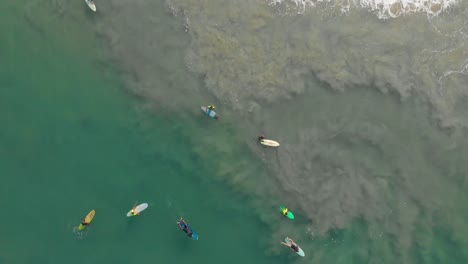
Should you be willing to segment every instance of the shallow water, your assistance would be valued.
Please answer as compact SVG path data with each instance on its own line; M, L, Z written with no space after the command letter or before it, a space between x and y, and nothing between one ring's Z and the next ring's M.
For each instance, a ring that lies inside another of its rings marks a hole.
M0 153L2 182L1 203L5 214L2 220L0 263L126 263L130 262L151 263L155 261L205 263L209 260L235 263L253 258L260 263L270 263L270 259L262 254L262 233L268 233L268 229L255 216L246 200L211 178L212 169L206 165L210 160L201 159L192 149L192 132L201 134L207 125L215 125L197 112L191 119L163 114L153 115L138 107L139 103L121 89L120 78L100 65L93 52L82 48L91 46L92 42L76 46L48 31L39 34L22 20L15 20L17 15L10 10L8 17L16 22L0 46L3 61L0 73L0 119L3 124L0 138L2 147ZM182 215L200 235L200 241L191 241L177 228L176 221ZM135 201L148 202L150 206L141 216L129 219L125 215ZM77 233L75 229L79 222L91 209L96 209L96 216L86 232ZM77 27L70 34L88 34ZM235 250L231 249L236 245L243 245Z
M466 57L466 1L431 18L422 12L386 21L365 10L351 9L346 16L326 4L304 9L300 14L289 14L293 7L283 4L267 5L272 1L134 1L132 9L123 1L97 3L98 13L91 14L84 3L55 1L9 1L0 5L2 40L0 44L0 120L5 124L0 133L1 144L2 206L16 218L4 219L1 240L0 263L126 263L130 261L184 263L228 262L285 263L299 258L278 244L286 234L294 238L306 252L306 263L463 263L468 261L466 222L468 218L466 163L466 108L463 100ZM200 235L200 241L190 241L178 230L175 222L182 214ZM95 221L83 235L74 233L73 228L90 209L97 209ZM149 203L151 207L136 219L123 217L135 201ZM214 102L222 119L215 121L202 116L198 106ZM281 143L279 150L257 146L255 139L261 132ZM281 203L290 207L296 215L294 222L286 221L276 210ZM443 131L438 125L451 127Z

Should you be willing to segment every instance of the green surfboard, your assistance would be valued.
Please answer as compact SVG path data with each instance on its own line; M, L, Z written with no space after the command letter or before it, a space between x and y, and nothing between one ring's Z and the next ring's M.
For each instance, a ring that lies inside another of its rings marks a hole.
M284 215L283 212L284 209L287 209L288 210L286 215L285 216L290 219L293 220L294 218L294 214L285 207L284 206L280 206L279 208L281 213Z

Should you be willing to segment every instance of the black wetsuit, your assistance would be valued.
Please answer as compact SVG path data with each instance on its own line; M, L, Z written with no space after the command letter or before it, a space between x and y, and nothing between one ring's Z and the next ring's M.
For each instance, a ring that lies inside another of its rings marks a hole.
M191 229L183 222L179 222L179 224L183 231L190 237L192 237L193 234L192 233Z
M291 248L295 251L293 252L299 252L299 247L297 245L293 244L291 244Z

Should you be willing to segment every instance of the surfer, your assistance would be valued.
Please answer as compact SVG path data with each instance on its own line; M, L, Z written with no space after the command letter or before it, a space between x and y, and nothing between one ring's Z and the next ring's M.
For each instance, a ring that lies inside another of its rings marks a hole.
M287 216L288 212L288 210L289 209L286 208L282 209L282 214L285 216Z
M132 216L139 215L139 213L135 213L135 209L137 204L136 201L133 207L130 212Z
M87 225L91 224L86 222L86 218L83 218L81 222L81 225L85 226L89 226Z
M259 142L262 142L265 138L265 137L263 134L258 137Z
M208 111L209 109L208 114L215 109L215 107L211 105L208 105L207 107ZM219 119L219 116L216 114L214 118L217 119Z
M299 247L292 239L288 238L286 239L288 239L288 243L282 242L281 243L287 247L290 247L294 252L298 253L299 251Z
M191 230L188 226L186 222L184 221L182 217L181 216L180 220L177 221L177 223L180 229L186 233L189 237L192 237L193 236L193 232Z
M208 111L207 114L209 115L211 111L212 111L216 108L212 105L208 105L207 107ZM218 117L217 113L214 117L215 119L219 119L219 115Z

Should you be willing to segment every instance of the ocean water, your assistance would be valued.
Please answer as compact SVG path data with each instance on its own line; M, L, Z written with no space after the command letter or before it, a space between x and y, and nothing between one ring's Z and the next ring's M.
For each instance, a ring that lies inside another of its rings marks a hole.
M98 11L92 14L83 1L6 1L0 2L0 119L4 125L0 132L1 198L3 208L0 263L155 263L290 263L468 263L468 222L467 133L467 1L241 1L181 0L159 1L126 1L96 2ZM190 241L174 223L182 215L200 235L200 241ZM307 254L303 260L278 243L287 235L295 239ZM91 227L80 234L73 229L92 208L97 212ZM130 220L124 216L135 202L149 202L149 210ZM215 104L221 120L214 121L201 115L199 105ZM262 148L255 140L261 133L282 143L279 149ZM276 210L283 203L297 215L295 221L287 221Z
M76 22L47 17L48 12L37 4L17 3L1 9L3 40L0 45L2 63L0 68L1 132L1 202L4 212L2 220L0 263L120 263L137 262L144 263L165 262L172 263L218 261L232 264L254 258L258 263L267 263L271 260L263 254L261 234L269 232L269 228L256 218L247 200L213 178L213 169L209 164L217 159L203 159L192 150L192 141L210 139L209 135L202 135L214 122L203 117L200 112L190 118L166 114L153 114L142 108L136 98L125 92L119 76L99 63L99 52L93 51L94 38ZM176 222L182 215L199 234L200 241L191 241L177 228ZM150 207L138 217L128 218L124 216L136 201L149 203ZM91 209L96 209L96 215L90 227L84 232L76 232L76 226ZM24 12L32 12L37 28L29 25ZM212 126L210 134L229 134ZM249 155L245 145L236 155ZM243 245L240 249L232 250L238 245ZM57 21L71 23L59 25ZM86 8L80 11L84 17Z

